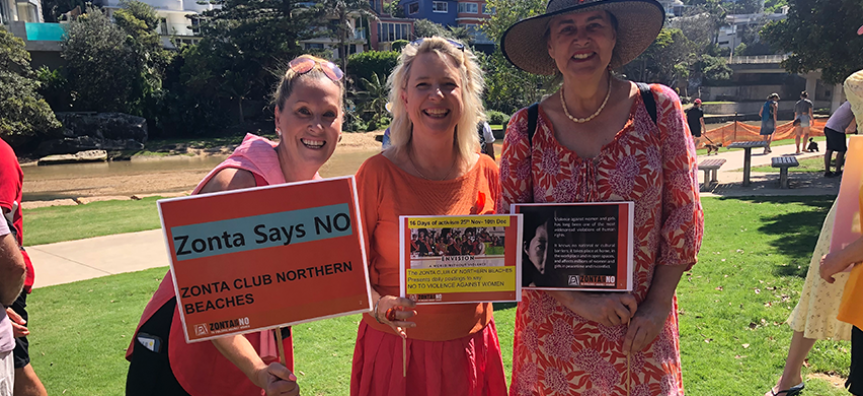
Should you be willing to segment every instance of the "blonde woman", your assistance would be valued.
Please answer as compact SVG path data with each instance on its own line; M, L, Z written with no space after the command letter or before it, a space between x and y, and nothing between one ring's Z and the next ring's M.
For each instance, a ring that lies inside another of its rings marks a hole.
M357 172L357 181L367 240L374 308L360 323L354 357L351 384L351 396L382 395L401 396L506 395L503 366L490 303L416 306L410 299L399 298L399 215L461 215L494 213L498 192L498 168L488 156L481 156L476 126L484 118L481 97L483 80L474 56L462 43L435 37L419 40L405 47L389 80L393 119L391 127L391 147L366 161ZM407 376L403 376L402 337L407 341Z

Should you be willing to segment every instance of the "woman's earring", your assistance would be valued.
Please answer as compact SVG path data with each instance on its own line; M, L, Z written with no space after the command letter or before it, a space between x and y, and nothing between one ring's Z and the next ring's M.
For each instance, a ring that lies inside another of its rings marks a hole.
M281 132L280 128L277 127L275 130L276 134L281 137Z

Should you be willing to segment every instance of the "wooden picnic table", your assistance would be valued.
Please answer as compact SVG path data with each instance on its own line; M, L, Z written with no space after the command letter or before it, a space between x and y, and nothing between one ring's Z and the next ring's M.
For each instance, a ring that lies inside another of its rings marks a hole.
M750 186L751 154L752 148L761 148L766 147L766 141L744 141L742 142L734 142L729 145L728 148L743 148L744 150L743 184L743 186Z

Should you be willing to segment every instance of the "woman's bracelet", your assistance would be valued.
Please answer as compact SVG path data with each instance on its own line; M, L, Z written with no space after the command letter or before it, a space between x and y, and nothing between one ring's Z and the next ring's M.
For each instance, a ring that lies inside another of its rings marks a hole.
M385 323L381 321L379 317L378 312L379 303L381 299L378 299L375 304L374 309L374 313L373 315L376 321L381 324L383 324Z

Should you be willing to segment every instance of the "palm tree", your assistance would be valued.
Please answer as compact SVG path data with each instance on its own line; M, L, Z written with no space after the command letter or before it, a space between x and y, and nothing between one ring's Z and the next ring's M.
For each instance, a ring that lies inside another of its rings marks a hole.
M386 106L388 99L388 92L386 84L382 82L377 73L372 73L371 79L361 78L361 82L365 90L366 101L363 106L365 111L374 113L373 119L377 122L386 114Z
M319 10L322 14L324 20L330 19L334 19L338 22L330 31L330 36L338 41L340 59L343 72L347 73L348 51L348 46L347 42L354 28L349 21L353 16L356 24L360 23L361 19L367 17L374 17L375 14L371 11L369 0L319 0L318 4Z

